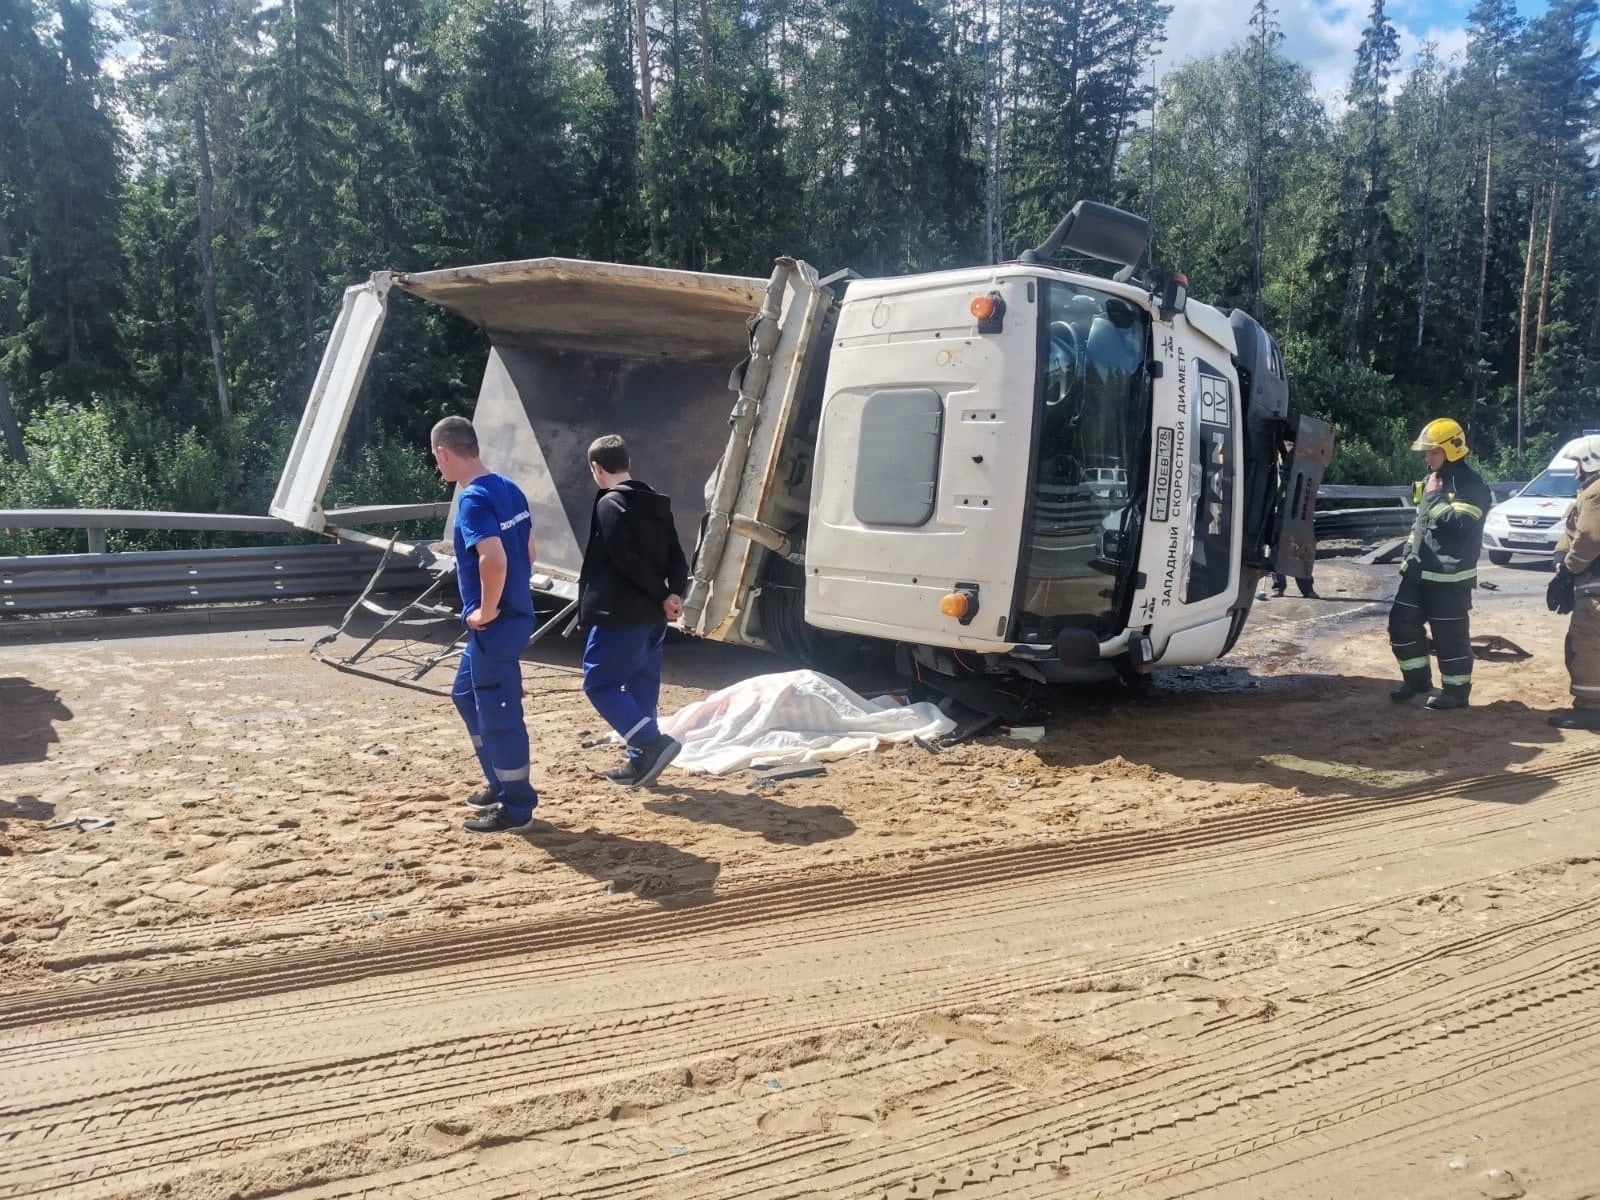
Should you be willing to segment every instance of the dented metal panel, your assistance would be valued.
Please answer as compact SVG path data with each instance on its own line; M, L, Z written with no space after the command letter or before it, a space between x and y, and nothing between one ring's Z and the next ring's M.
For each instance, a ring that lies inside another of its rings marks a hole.
M375 343L383 325L392 277L388 272L375 272L367 283L345 289L341 311L326 348L294 442L270 508L271 515L317 533L327 526L321 503L355 403L359 395Z

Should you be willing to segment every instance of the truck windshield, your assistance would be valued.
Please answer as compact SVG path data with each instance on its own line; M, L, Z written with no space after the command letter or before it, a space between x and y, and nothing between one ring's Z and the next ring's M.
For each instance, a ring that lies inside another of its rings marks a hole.
M1042 294L1032 523L1023 540L1024 570L1014 637L1021 642L1050 643L1066 628L1085 628L1108 636L1116 623L1117 577L1132 548L1124 548L1133 498L1131 488L1148 417L1143 404L1148 321L1142 310L1120 298L1061 281L1043 281Z

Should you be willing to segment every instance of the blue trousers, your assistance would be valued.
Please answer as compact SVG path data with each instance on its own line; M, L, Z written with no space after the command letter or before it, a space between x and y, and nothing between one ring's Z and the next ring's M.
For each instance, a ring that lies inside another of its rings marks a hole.
M522 707L523 687L519 657L534 629L533 617L505 613L481 631L470 631L452 689L452 699L463 719L492 794L502 803L508 816L526 820L538 805L538 795L530 781L530 748Z
M596 626L590 628L583 657L584 691L599 714L624 739L629 758L638 758L643 747L660 735L657 716L666 625L661 623L652 625Z

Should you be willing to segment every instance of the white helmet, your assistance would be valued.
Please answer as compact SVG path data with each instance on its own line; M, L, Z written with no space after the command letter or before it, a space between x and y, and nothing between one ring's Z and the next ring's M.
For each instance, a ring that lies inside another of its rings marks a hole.
M1580 473L1587 476L1600 473L1600 435L1588 435L1569 441L1559 452L1558 457L1574 460Z

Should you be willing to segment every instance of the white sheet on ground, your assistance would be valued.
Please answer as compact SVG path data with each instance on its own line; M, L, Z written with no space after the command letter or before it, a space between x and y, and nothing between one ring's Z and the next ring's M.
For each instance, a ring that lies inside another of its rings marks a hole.
M808 669L755 677L725 688L661 720L660 727L684 746L673 764L676 768L717 775L745 767L832 760L875 749L882 744L909 741L917 737L937 738L951 731L956 723L928 702L900 706L891 700L867 700L836 680Z

